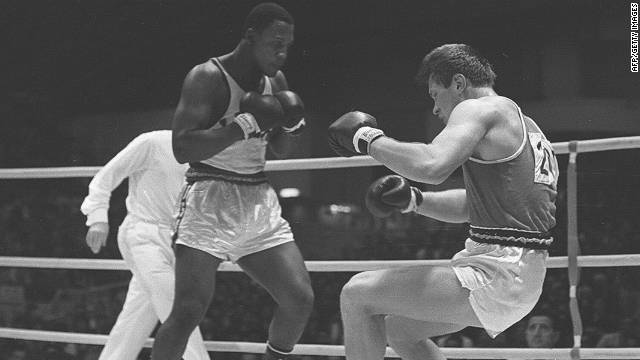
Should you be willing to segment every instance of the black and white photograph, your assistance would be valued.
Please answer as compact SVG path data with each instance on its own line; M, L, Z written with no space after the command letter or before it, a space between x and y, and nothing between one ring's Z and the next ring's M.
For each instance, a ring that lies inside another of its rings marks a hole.
M623 359L640 359L640 74L638 70L638 0L3 0L0 9L0 360L266 360Z

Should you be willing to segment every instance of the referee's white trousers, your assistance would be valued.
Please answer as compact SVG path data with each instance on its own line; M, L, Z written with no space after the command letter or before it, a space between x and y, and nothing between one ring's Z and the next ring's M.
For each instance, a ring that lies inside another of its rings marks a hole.
M101 353L99 360L136 360L145 342L157 324L158 320L163 321L168 317L172 306L174 293L174 265L175 259L170 240L171 232L169 228L139 221L129 214L119 229L118 236L118 245L123 258L133 273L123 307L111 331L107 342ZM184 355L184 360L210 360L209 356L205 347L199 328L196 328L190 337Z

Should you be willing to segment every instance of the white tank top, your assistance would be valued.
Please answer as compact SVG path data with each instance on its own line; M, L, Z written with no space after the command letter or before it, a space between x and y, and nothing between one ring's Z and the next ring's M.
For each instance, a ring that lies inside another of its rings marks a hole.
M268 142L262 138L249 138L251 139L237 141L217 154L207 159L200 162L217 168L242 174L251 174L260 172L264 170L266 147ZM219 68L223 73L227 81L230 93L230 97L228 106L223 116L214 126L214 128L221 128L227 126L232 123L235 116L239 111L239 103L243 95L246 93L228 73L217 59L211 59ZM263 95L272 95L271 81L265 75Z

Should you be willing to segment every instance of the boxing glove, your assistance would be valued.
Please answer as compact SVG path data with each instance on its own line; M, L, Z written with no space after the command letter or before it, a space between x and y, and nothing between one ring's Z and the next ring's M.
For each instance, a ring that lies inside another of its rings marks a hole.
M304 104L299 96L295 93L288 90L278 92L274 95L279 101L283 109L284 115L284 119L281 125L283 132L290 135L299 135L305 128L306 124L304 116L305 114Z
M339 156L347 157L364 154L368 154L370 144L375 140L385 135L383 131L377 128L377 122L374 117L366 113L357 111L353 111L345 114L331 124L328 130L328 137L329 145Z
M282 119L284 115L283 109L277 98L271 95L262 95L255 92L246 92L240 101L239 108L239 113L235 116L234 121L243 131L245 139L260 136L260 134L269 130L278 124Z
M365 202L366 206L373 215L377 217L387 217L398 211L404 213L415 211L424 199L422 193L418 188L412 187L407 179L397 175L388 175L377 180L370 185L365 196Z

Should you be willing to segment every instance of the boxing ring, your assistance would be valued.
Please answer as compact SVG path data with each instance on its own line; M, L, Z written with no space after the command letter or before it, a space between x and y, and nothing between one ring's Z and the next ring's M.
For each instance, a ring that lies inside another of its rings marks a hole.
M473 359L640 359L640 348L581 348L582 323L577 301L578 269L586 267L640 266L640 254L579 256L577 209L577 174L576 167L579 153L607 151L640 148L640 136L553 143L555 154L569 154L569 159L566 171L567 181L567 256L550 257L546 268L567 268L569 281L569 304L573 329L573 348L534 349L524 348L442 348L444 355L448 358ZM76 259L56 258L14 257L0 256L0 267L106 270L128 270L123 260ZM323 158L268 161L265 171L309 170L375 166L382 166L368 155L349 158ZM408 261L306 261L309 272L356 272L402 266L421 265L446 265L450 260L412 260ZM108 335L23 329L0 327L0 337L25 340L102 345L106 342ZM92 177L101 167L70 167L63 168L0 169L0 179L24 179ZM208 351L223 352L264 353L265 343L221 341L204 341ZM323 356L344 356L344 346L333 345L299 344L294 348L293 354ZM218 271L241 271L238 266L230 263L222 263ZM387 348L386 357L398 357L391 348ZM151 346L153 340L149 338L145 346Z

